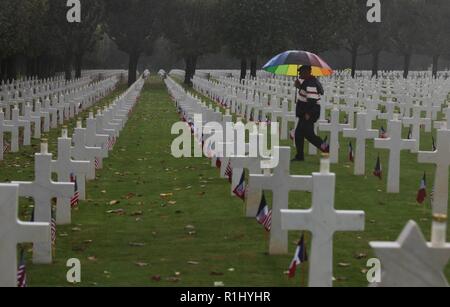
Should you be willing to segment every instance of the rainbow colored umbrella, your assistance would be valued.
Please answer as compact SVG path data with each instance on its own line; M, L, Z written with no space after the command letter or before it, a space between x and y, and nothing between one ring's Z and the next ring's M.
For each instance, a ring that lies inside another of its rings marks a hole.
M332 68L323 60L318 56L312 53L305 51L300 51L290 50L292 51L287 51L280 54L271 59L265 66L264 64L263 70L277 75L294 76L294 77L298 76L298 70L301 66L308 65L312 67L312 75L317 77L324 76L329 76L333 74Z

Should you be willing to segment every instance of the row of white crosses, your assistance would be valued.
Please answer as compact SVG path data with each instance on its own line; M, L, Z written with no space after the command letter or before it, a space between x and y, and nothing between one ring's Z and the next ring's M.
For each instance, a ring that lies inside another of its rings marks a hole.
M0 109L0 147L3 149L5 132L11 133L11 152L19 152L19 133L20 129L23 129L23 145L27 146L31 145L31 126L33 123L34 129L34 138L41 138L41 118L44 119L43 131L46 132L50 131L50 128L56 128L58 124L62 124L64 120L74 117L78 112L69 113L64 111L64 106L59 113L57 108L50 108L48 98L46 102L47 106L46 111L41 110L41 104L38 100L35 104L35 110L33 113L32 108L29 104L25 106L24 112L24 116L20 116L20 109L16 106L12 111L11 120L6 120L4 114ZM93 98L99 99L114 89L115 85L118 81L117 77L111 77L95 84L89 88L90 94L88 95L89 101L81 107L84 109L92 106L95 100ZM0 150L0 161L3 160L3 150Z
M310 286L332 286L333 244L333 236L336 231L362 231L364 227L364 212L335 211L334 206L335 175L329 173L329 160L326 160L321 173L316 173L311 176L296 176L290 174L290 164L291 152L289 147L276 147L272 150L278 153L279 163L273 170L273 175L270 169L262 170L261 165L261 159L244 156L231 158L234 173L242 174L238 170L246 169L250 170L250 179L247 192L246 217L256 217L263 190L269 190L273 192L272 223L270 237L269 254L274 255L288 254L288 230L310 230L313 234L310 271ZM313 193L312 209L302 211L288 210L289 196L290 191L305 191ZM170 85L171 81L166 81L170 92L177 87ZM229 163L225 162L222 166Z
M287 230L310 230L313 234L309 286L332 286L332 239L335 231L362 231L364 227L364 212L334 211L335 175L329 173L329 161L322 161L321 172L310 176L290 176L290 148L278 148L280 155L280 163L272 175L250 174L250 190L271 190L273 194L273 205L272 228L270 238L270 254L283 254L287 252ZM437 163L436 188L435 193L438 199L433 206L433 243L427 243L418 226L413 222L409 222L397 242L372 242L371 244L382 261L383 272L381 286L448 286L443 270L450 257L450 244L446 243L448 191L448 168L450 164L450 131L438 131L438 151L434 153L419 153L419 161ZM395 112L389 122L389 139L375 139L376 147L391 149L388 191L395 192L399 189L400 150L405 149L413 150L415 140L403 140L401 134L402 124ZM344 136L356 138L357 147L355 169L355 175L363 175L365 171L365 141L377 137L378 131L368 128L366 113L358 113L358 124L356 129L344 129ZM287 210L289 192L296 190L313 192L313 203L311 210ZM250 159L233 158L232 162L236 161L237 167L245 167L241 160L250 163ZM257 207L253 207L248 216L254 216Z
M68 138L67 128L63 128L62 135L58 140L58 160L52 160L52 154L48 153L48 143L42 142L40 153L35 154L35 180L31 182L14 182L10 184L0 184L0 286L13 287L17 285L17 265L16 244L28 242L33 243L33 264L52 264L52 246L49 226L51 219L51 200L57 198L56 217L56 224L61 225L71 223L70 199L74 194L74 183L70 182L70 174L76 175L80 190L81 197L85 196L85 180L95 178L95 170L92 159L94 153L101 159L103 153L108 151L109 135L100 134L104 129L96 129L97 125L96 120L91 112L88 121L91 129L84 129L80 120L75 130L74 139ZM144 80L140 79L107 108L113 114L109 118L113 121L119 120L126 122L122 114L130 115L144 84ZM24 223L18 220L18 197L32 197L34 201L34 223ZM59 182L52 181L52 173L57 173ZM118 136L122 126L118 125L113 135ZM89 138L90 143L101 147L89 147L87 143ZM99 124L103 125L104 121Z

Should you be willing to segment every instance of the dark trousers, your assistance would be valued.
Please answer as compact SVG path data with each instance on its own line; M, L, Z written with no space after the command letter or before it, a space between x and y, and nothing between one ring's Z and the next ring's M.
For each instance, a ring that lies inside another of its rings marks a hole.
M314 121L308 121L301 119L298 124L295 133L295 140L297 151L297 159L304 159L304 147L305 139L307 140L312 144L320 150L323 143L323 140L315 134L314 127Z

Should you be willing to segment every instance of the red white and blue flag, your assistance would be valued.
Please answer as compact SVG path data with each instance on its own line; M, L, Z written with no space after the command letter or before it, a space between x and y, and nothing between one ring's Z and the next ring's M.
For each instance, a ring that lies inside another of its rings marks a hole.
M304 234L302 234L302 236L297 246L294 257L289 268L289 278L294 278L296 274L297 268L299 265L303 263L308 261L308 259L305 241Z
M220 157L216 157L216 166L217 168L221 168L222 163Z
M227 177L230 183L232 182L233 173L232 164L231 166L231 161L229 161L227 166L225 174Z
M379 133L379 137L382 139L387 139L388 137L387 133L383 126L380 129Z
M381 160L379 156L378 155L377 162L375 168L374 173L373 173L375 177L378 177L381 181L382 179L382 169Z
M233 191L234 194L238 197L245 201L246 197L246 193L245 176L245 171L244 169L239 183Z
M256 218L259 224L260 224L264 227L267 232L270 232L271 228L272 214L272 210L269 210L269 208L266 201L264 193L263 194L262 199L260 205Z
M354 152L352 143L350 141L349 146L349 160L350 162L354 162Z
M422 179L421 180L419 190L417 194L417 201L419 204L423 204L427 196L427 187L426 178L426 174L424 174Z
M53 209L52 208L51 217L51 221L50 225L51 231L51 238L52 246L55 247L56 245L56 238L57 230L55 214L55 210Z
M6 141L4 141L3 148L3 153L5 153L9 151L10 149L10 144Z
M435 144L435 139L436 138L432 137L432 150L433 152L437 151L436 142Z
M71 198L70 202L71 206L71 208L74 208L78 206L80 198L80 194L78 188L77 181L77 177L72 173L70 176L70 182L74 183L75 185L75 190L74 194Z
M17 271L17 286L20 288L25 288L27 285L27 283L26 266L24 254L24 250L22 248L20 256L20 260Z

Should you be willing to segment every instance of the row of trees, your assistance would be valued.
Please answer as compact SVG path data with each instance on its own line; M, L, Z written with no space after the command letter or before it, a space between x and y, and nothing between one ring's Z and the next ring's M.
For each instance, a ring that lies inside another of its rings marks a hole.
M123 51L129 55L130 84L135 81L135 73L139 59L143 54L150 55L155 41L162 36L171 42L171 47L186 63L186 81L188 85L195 71L199 57L225 49L227 53L241 61L241 76L245 77L248 67L254 77L258 66L258 58L269 56L288 49L305 49L319 54L328 50L345 49L351 59L353 75L357 67L357 58L362 55L371 55L373 75L377 76L381 51L396 52L404 57L404 77L408 76L411 59L414 54L429 55L436 75L440 58L447 57L450 49L450 0L398 0L382 1L382 23L369 23L366 18L368 9L364 0L138 0L81 0L82 23L68 23L66 19L66 0L0 0L0 78L5 79L25 75L51 76L55 71L64 71L68 80L73 69L76 77L80 76L84 58L106 34Z

